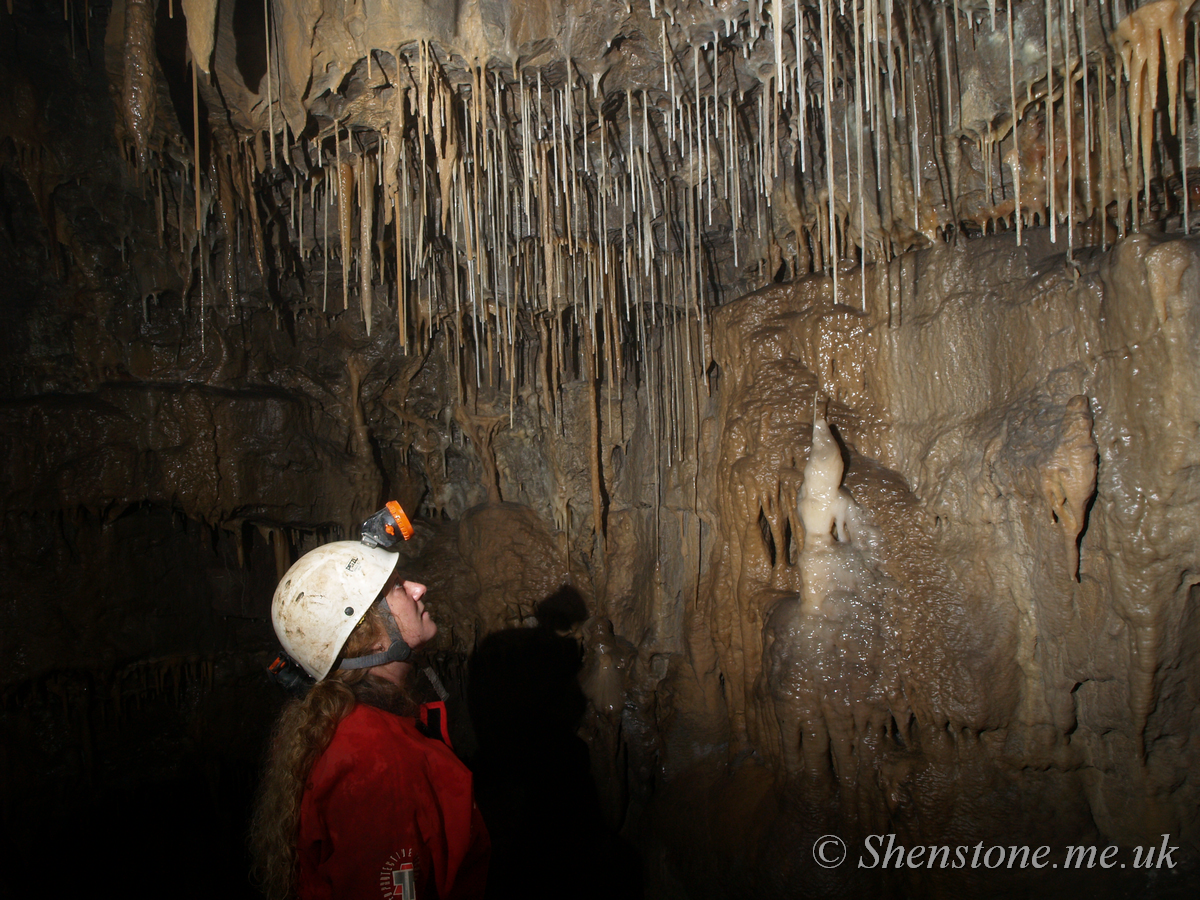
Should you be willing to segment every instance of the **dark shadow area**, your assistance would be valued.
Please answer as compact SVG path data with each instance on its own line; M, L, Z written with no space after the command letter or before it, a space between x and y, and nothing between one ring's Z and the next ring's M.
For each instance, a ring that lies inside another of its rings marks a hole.
M266 40L266 18L264 14L263 4L248 0L235 0L232 15L232 24L235 41L235 63L246 87L251 92L260 93L261 83L267 71Z
M490 898L603 898L642 896L640 861L635 851L606 826L591 773L588 747L576 733L587 702L577 680L583 658L577 640L557 633L584 619L588 612L578 591L565 586L537 607L538 626L490 633L469 661L468 701L479 751L473 761L478 802L488 823L493 849L488 888Z
M21 871L83 879L92 885L114 885L128 897L253 898L261 896L250 881L245 835L261 754L273 711L274 689L254 672L242 672L223 685L204 685L199 678L184 678L178 700L168 692L106 721L94 713L67 726L55 710L44 707L3 715L5 726L32 724L35 733L22 736L40 743L46 753L45 766L10 774L26 780L5 792L23 809L21 818L6 816L0 834L6 857ZM78 758L85 757L86 772L71 771Z
M221 531L155 504L140 504L101 515L81 509L55 513L9 513L0 518L0 581L9 586L0 618L8 662L0 692L0 858L34 877L110 886L125 897L254 897L245 846L246 822L269 728L284 697L265 675L271 631L263 612L276 574L272 549L255 527Z

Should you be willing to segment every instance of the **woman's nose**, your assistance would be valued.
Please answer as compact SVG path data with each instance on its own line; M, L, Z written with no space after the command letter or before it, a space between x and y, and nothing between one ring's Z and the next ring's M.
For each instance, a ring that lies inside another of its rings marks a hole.
M404 586L405 590L414 601L420 600L425 594L427 589L426 585L419 583L409 581L405 581Z

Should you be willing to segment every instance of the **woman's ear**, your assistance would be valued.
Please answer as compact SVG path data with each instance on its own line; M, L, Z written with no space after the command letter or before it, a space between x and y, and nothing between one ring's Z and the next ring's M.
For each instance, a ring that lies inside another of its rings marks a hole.
M385 651L390 647L391 639L382 621L377 621L377 631L376 640L372 646L375 651Z

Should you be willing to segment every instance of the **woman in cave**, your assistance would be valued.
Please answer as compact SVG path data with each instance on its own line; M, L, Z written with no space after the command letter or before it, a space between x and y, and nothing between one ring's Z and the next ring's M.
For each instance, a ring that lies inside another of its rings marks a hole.
M287 654L316 681L303 698L289 702L277 721L252 825L251 841L256 867L268 900L380 896L470 898L483 896L489 852L488 835L473 797L471 774L449 748L442 704L414 705L405 686L412 669L408 655L434 638L438 629L424 605L425 586L402 578L395 553L354 542L337 542L312 550L288 570L275 592L271 614L276 633Z

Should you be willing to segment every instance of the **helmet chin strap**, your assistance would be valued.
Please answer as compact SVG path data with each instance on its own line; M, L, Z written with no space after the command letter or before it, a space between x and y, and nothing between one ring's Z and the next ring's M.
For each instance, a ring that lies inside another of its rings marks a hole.
M391 644L386 650L369 655L343 659L337 667L346 670L364 669L393 662L403 662L408 660L412 654L412 650L402 638L397 624L386 602L386 597L381 597L376 601L377 605L382 604L384 611L384 622Z

